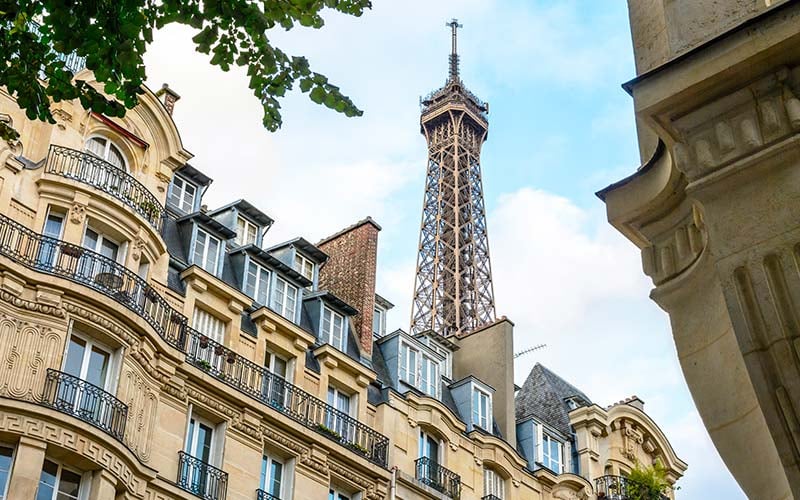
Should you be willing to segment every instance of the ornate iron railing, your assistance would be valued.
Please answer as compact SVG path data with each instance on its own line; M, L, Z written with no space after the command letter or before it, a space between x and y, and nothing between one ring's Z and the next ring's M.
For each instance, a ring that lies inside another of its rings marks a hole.
M273 495L263 490L259 489L258 491L257 489L257 500L282 500L277 496Z
M139 315L169 344L185 353L188 362L242 393L271 407L292 419L363 456L375 464L387 467L389 439L348 415L229 349L187 326L187 319L176 310L153 288L140 277L115 261L90 250L36 233L0 213L0 254L37 271L61 277L86 286L107 296Z
M271 407L307 427L341 444L377 464L386 467L388 458L388 438L360 422L356 419L297 387L263 367L255 364L233 351L193 329L187 327L186 344L186 360L190 363L237 390Z
M481 496L481 500L502 500L501 498L493 494L489 494L482 497Z
M611 500L627 500L635 498L645 500L668 500L667 496L660 492L649 491L648 487L642 485L623 476L610 475L606 475L595 479L595 490L598 499Z
M128 412L128 407L111 394L88 382L72 375L52 369L48 369L44 386L41 404L80 419L102 430L122 442L124 435Z
M76 180L106 193L122 202L144 218L156 231L160 231L165 212L164 208L152 192L133 177L121 169L89 153L51 144L45 166L45 172Z
M186 318L172 307L160 294L140 277L122 265L109 258L81 247L36 233L0 213L0 253L27 267L49 274L65 278L95 290L111 298L140 316L169 344L183 351Z
M177 485L186 491L205 500L225 500L227 491L228 477L228 473L182 451L179 451L179 463Z
M416 479L422 483L452 498L460 498L461 484L460 476L440 465L435 461L427 457L421 457L415 461L416 475Z
M74 52L67 54L57 52L53 50L56 56L57 60L61 61L64 65L64 67L74 75L86 67L86 58L78 55ZM41 27L39 23L32 21L28 21L28 30L39 38L41 38ZM40 76L44 79L43 71Z

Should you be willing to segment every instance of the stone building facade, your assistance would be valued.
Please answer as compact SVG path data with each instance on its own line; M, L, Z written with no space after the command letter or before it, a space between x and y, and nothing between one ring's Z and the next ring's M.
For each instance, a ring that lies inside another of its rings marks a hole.
M624 475L637 463L663 463L674 483L686 470L659 429L634 401L603 408L567 393L545 400L534 386L524 391L529 400L561 408L554 423L534 403L520 419L515 411L513 324L505 318L456 338L385 330L385 314L392 304L374 293L379 225L367 218L314 245L301 237L273 245L264 243L273 219L244 199L210 210L201 201L212 180L194 166L171 117L178 97L167 87L155 93L145 88L138 105L121 120L87 112L76 102L54 103L55 125L28 120L9 94L0 89L0 116L22 133L18 144L0 143L0 497L17 500L68 498L84 500L201 498L206 500L551 499L624 498ZM90 72L76 68L81 78L92 81Z
M800 124L800 2L769 0L724 0L713 2L684 2L668 0L628 1L637 76L623 86L633 97L642 165L635 173L597 193L606 202L609 221L641 250L643 272L653 279L652 298L668 313L682 370L702 418L719 453L745 492L752 498L779 499L800 497L800 331L798 327L800 214L799 156Z

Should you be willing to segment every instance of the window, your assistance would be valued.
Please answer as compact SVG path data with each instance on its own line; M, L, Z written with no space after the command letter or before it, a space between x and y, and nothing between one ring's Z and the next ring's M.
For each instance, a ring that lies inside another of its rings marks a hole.
M196 186L176 175L174 176L170 187L168 200L169 204L185 213L189 213L194 210L196 194L197 190Z
M193 263L198 265L205 270L212 274L216 275L218 267L220 243L219 239L210 235L205 231L198 229L195 243Z
M85 497L85 493L82 491L81 474L67 468L60 464L45 458L43 466L36 497L36 500L74 500Z
M72 332L67 343L67 350L64 362L63 371L68 374L90 383L105 390L108 386L111 361L112 357L111 350L90 338ZM96 396L87 394L87 396L95 397ZM75 392L73 387L70 392Z
M276 284L272 300L272 309L291 321L295 321L296 315L296 309L298 288L290 284L279 276L276 280Z
M381 308L375 307L373 315L373 335L377 337L382 337L385 333L385 311Z
M59 213L49 210L43 229L43 234L46 238L43 240L39 250L38 265L46 267L50 267L56 264L59 252L59 248L55 240L60 240L62 237L65 215L63 213Z
M84 236L83 246L88 249L104 256L115 262L119 262L123 259L120 250L120 244L113 240L107 236L92 228L87 225Z
M329 491L329 495L328 500L351 500L350 496L344 493L339 490L332 487Z
M504 500L504 485L502 477L498 473L491 469L486 468L484 471L484 497L493 497L500 500Z
M441 346L432 340L428 339L427 344L434 352L441 355L444 359L441 363L440 368L442 375L448 378L452 378L452 352L448 349Z
M295 253L294 266L295 270L305 277L309 280L313 281L314 269L314 263L299 253Z
M440 444L440 440L429 434L421 430L420 429L419 440L419 445L418 450L419 454L419 458L427 458L435 464L439 464L441 460L440 451L441 447Z
M335 387L329 386L328 391L327 400L328 404L339 411L328 413L325 425L331 430L337 433L346 440L351 439L354 435L356 430L352 421L345 416L351 416L351 396L344 393Z
M562 461L562 443L546 433L543 433L542 438L542 465L557 473L561 473Z
M282 498L282 490L284 466L283 462L267 455L263 455L262 459L261 478L260 489L276 499Z
M417 356L418 354L417 350L404 343L401 343L400 352L400 379L415 387L416 387Z
M0 445L0 500L4 500L7 495L7 491L10 473L13 460L14 448Z
M245 278L245 293L254 299L258 303L263 305L267 304L268 293L270 274L266 269L250 261L247 270L247 274Z
M237 224L237 233L235 241L237 246L242 246L250 244L255 244L257 239L257 226L249 221L242 217L238 217Z
M345 338L344 317L340 314L326 307L323 308L322 326L321 331L322 331L321 340L330 344L340 351L345 351Z
M193 317L192 327L199 332L212 340L221 344L224 343L225 323L204 310L197 307L195 307Z
M437 397L439 380L438 371L439 366L437 361L423 354L421 358L420 381L419 387L422 391L431 396Z
M87 152L101 159L122 170L126 169L126 163L123 155L118 147L112 143L109 139L101 137L93 137L86 142L85 149Z
M265 367L273 376L267 376L263 377L263 385L262 389L268 403L274 407L281 408L285 406L287 394L286 390L288 370L288 364L286 360L275 354L267 351L265 358Z
M473 425L477 426L486 431L491 431L491 412L490 395L477 388L473 388L472 421Z

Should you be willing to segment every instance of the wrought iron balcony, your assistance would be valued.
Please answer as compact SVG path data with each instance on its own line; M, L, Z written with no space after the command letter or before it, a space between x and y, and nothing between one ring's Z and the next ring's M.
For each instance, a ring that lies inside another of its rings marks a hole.
M493 494L489 494L482 497L481 496L481 500L502 500L501 498Z
M415 461L416 471L416 479L420 482L452 498L460 498L461 484L460 476L438 464L437 462L427 457L421 457Z
M282 500L277 496L273 495L263 490L259 489L258 491L257 489L257 500Z
M156 197L142 184L123 170L91 154L51 144L45 165L45 172L76 180L99 190L117 199L147 220L156 231L160 231L165 210Z
M0 253L25 266L38 271L68 279L104 294L140 316L169 344L183 351L186 318L170 306L168 302L139 276L113 260L79 246L36 233L7 217L0 214Z
M595 479L595 490L598 499L611 500L668 500L667 496L660 492L650 491L648 487L642 485L623 476L606 475Z
M74 52L67 54L54 51L57 59L63 63L65 68L74 75L83 70L86 66L86 58L78 55ZM28 30L41 39L41 25L33 21L28 21ZM40 76L44 79L43 72Z
M307 427L348 448L383 467L387 465L389 439L350 416L288 382L265 368L256 364L191 328L187 328L186 345L186 358L188 362L235 389L271 407Z
M124 435L128 412L128 407L111 394L96 386L77 377L52 369L48 369L44 386L41 404L80 419L102 430L122 442Z
M196 496L205 500L225 500L227 492L228 477L228 473L182 451L179 451L179 461L177 485L184 490Z

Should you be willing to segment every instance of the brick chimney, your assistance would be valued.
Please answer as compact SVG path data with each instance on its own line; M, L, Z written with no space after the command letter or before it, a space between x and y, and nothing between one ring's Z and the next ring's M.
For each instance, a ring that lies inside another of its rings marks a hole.
M173 114L175 103L180 99L180 95L178 95L175 91L171 89L167 83L163 83L162 88L155 93L156 97L160 100L165 107L168 113L171 115Z
M376 279L378 232L382 229L372 218L368 217L319 242L317 246L329 256L328 261L321 267L319 275L319 290L328 290L360 311L353 319L354 327L362 349L367 356L372 354L372 316L374 311Z

